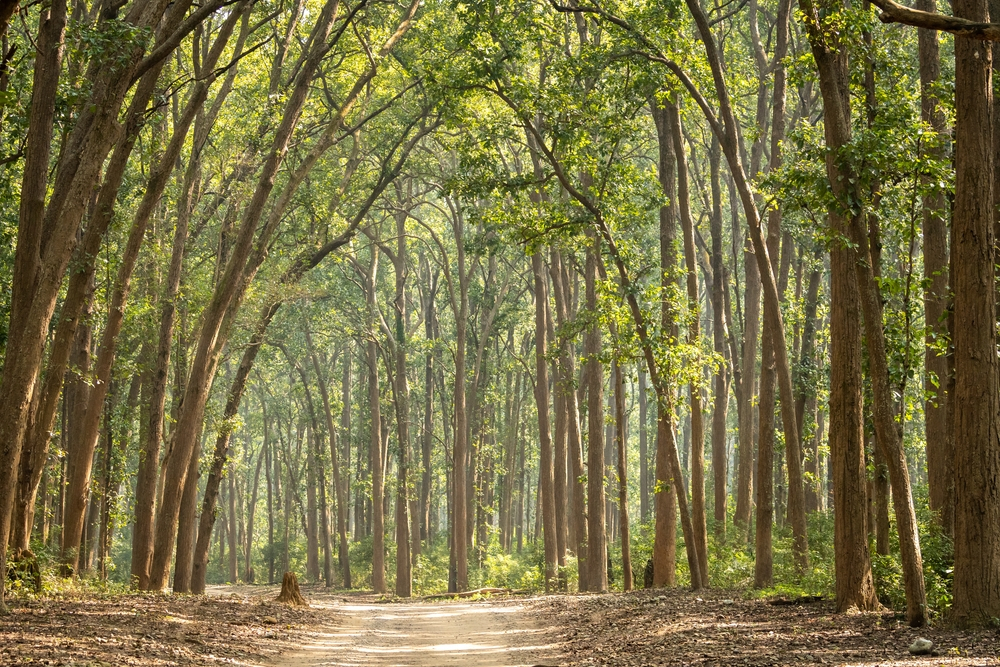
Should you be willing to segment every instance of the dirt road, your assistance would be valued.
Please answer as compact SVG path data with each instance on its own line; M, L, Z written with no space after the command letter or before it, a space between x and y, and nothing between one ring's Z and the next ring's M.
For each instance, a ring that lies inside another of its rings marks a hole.
M356 666L361 667L448 667L452 666L509 667L558 664L550 657L557 652L550 644L544 629L525 603L492 601L396 604L375 604L360 602L323 603L317 600L314 604L330 604L337 616L336 625L314 634L315 641L275 662L278 667Z

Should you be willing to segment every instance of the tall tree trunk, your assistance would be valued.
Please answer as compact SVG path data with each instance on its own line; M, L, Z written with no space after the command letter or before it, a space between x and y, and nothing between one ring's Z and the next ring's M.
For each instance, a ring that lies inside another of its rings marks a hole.
M73 570L82 530L83 504L89 482L92 458L99 434L99 410L106 396L117 347L118 337L124 322L124 311L130 291L131 279L146 232L146 227L163 192L191 125L206 97L210 80L199 82L165 151L150 174L143 197L135 215L116 278L111 306L98 354L94 386L89 397L88 415L83 426L81 449L70 460L70 469L67 491L68 502L64 525L62 555L64 569ZM209 71L213 69L235 26L240 12L233 12L225 23L206 60Z
M245 533L244 560L244 580L248 583L254 584L256 579L253 564L253 544L255 513L258 497L260 474L265 461L268 447L268 433L265 420L265 428L261 450L258 455L253 484L247 511L247 521Z
M872 577L864 509L865 483L863 432L860 323L861 307L856 275L853 269L856 258L855 251L835 245L831 250L831 353L830 442L835 508L836 607L841 612L853 607L863 610L878 608ZM826 142L831 151L838 150L850 141L850 118L847 50L820 28L819 13L810 0L799 1L819 74L824 110ZM845 195L839 166L832 151L827 158L827 172L835 194ZM850 224L837 210L831 210L829 216L831 228L837 234L846 235ZM836 10L838 3L832 2L822 10Z
M148 373L148 414L143 415L146 424L142 432L139 460L136 476L136 492L131 571L132 582L140 590L148 590L154 537L155 492L164 424L167 381L170 365L176 314L176 304L183 272L183 264L193 205L194 191L198 181L201 162L200 156L224 100L232 86L237 69L233 66L208 116L196 114L192 151L185 171L177 204L177 214L165 292L160 303L159 334L154 366ZM244 23L234 49L234 53L242 53L248 31L246 25L248 14L244 13ZM201 94L201 82L194 93Z
M675 466L671 460L671 450L676 454L673 402L673 388L669 387L669 401L657 387L657 431L654 496L655 509L654 560L654 587L673 586L675 581L677 501L687 498L679 463ZM658 135L659 155L658 169L660 185L668 203L660 209L659 225L661 290L661 327L668 338L676 342L678 334L675 309L669 300L668 294L677 277L676 182L675 178L676 156L672 146L672 134L667 110L654 101L651 108ZM692 588L700 587L699 564L693 538L685 541L690 563L696 565L692 569ZM691 523L687 517L682 517L682 522Z
M224 428L219 430L204 493L202 510L200 518L192 565L191 592L199 594L204 593L206 572L210 542L216 511L216 504L228 457L232 433L230 429ZM277 311L279 304L273 303L265 308L250 340L245 348L228 394L223 414L223 423L228 423L237 416L239 407L250 372L264 339L267 328ZM276 480L281 476L276 472Z
M930 509L937 513L942 527L951 535L954 527L954 444L947 416L948 361L944 349L949 338L946 312L949 296L947 207L944 189L928 189L922 200L923 264L924 268L925 369L924 390L927 397L924 404L927 467ZM938 134L925 149L927 156L941 160L946 157L947 121L936 90L941 73L938 36L935 30L918 29L918 51L921 88L921 118ZM936 0L917 0L914 8L932 13L936 11ZM925 177L923 186L930 186L929 177ZM991 14L991 21L1000 18Z
M817 392L815 385L817 377L815 346L815 335L817 327L817 313L820 283L822 276L821 267L817 266L810 273L804 309L804 324L801 338L800 357L796 379L798 392L796 400L796 415L800 433L805 433L805 414L809 415L810 422L814 422L816 417ZM811 481L806 486L804 496L806 513L820 510L820 488L819 441L816 437L817 429L813 427L805 462L805 470ZM821 251L817 250L814 261L820 261Z
M192 576L195 539L199 472L201 451L203 447L202 436L199 434L198 443L192 455L183 491L179 517L175 564L174 578L172 590L176 593L190 593Z
M466 347L468 304L468 279L465 266L464 221L459 210L453 223L457 250L456 256L459 285L459 299L457 304L456 326L454 412L455 436L452 467L453 475L453 498L452 539L455 567L455 585L457 592L468 590L468 542L465 530L467 509L466 486L468 449L468 425L466 399Z
M318 463L313 445L313 431L312 427L307 427L305 434L307 454L306 471L306 492L307 504L306 508L307 566L307 576L312 583L319 583L321 578L320 567L320 534L317 495L317 473ZM301 431L298 437L301 439Z
M344 533L341 534L340 561L343 573L343 586L348 589L352 588L352 579L350 567L349 546L346 542L347 520L347 511L350 506L350 483L351 445L352 439L351 434L352 372L353 354L349 348L344 355L344 365L341 391L343 407L341 418L342 437L344 441L345 463L345 472L343 480L343 495L345 519ZM356 524L353 533L356 540L358 532ZM357 512L355 512L355 522L359 519ZM361 497L360 492L356 496Z
M100 499L99 516L99 535L97 545L98 575L102 581L107 581L107 562L111 545L111 534L114 528L112 521L112 486L116 473L114 469L114 433L112 416L114 415L118 398L117 387L112 387L105 409L103 428L103 445L100 455L102 459L101 478L99 494ZM137 394L138 384L134 379L131 383ZM129 407L135 406L133 402Z
M371 463L372 494L371 498L373 547L372 576L373 591L377 594L384 594L386 590L385 570L384 481L384 461L382 454L380 387L378 372L378 354L374 321L377 304L376 282L378 263L378 249L373 245L371 261L366 281L369 334L366 344L370 421L370 431L369 452Z
M407 319L406 301L407 253L405 223L409 213L405 209L395 214L397 247L393 260L395 271L395 302L394 306L395 334L395 397L398 447L396 509L395 513L396 533L396 573L395 592L398 597L410 597L412 590L412 579L408 509L408 480L410 440L409 433L409 387L407 379L406 325ZM401 196L403 186L397 184L397 191ZM414 537L419 541L419 535Z
M777 281L772 270L761 224L761 218L743 165L737 120L731 103L722 60L706 12L696 0L685 0L696 23L712 73L722 123L716 118L702 96L690 86L704 112L712 121L713 132L718 135L746 215L755 257L761 277L765 318L773 332L776 374L781 398L781 416L790 466L791 493L799 500L802 496L801 463L800 443L795 421L793 392ZM808 559L808 547L804 515L801 511L793 519L794 550L799 568L803 568ZM789 2L779 4L778 26L778 50L787 49ZM776 73L775 100L781 102L774 111L783 115L784 77L779 58ZM771 164L780 159L780 151L772 147Z
M730 381L730 355L726 340L728 324L726 314L724 291L729 289L725 279L723 256L721 190L720 175L720 149L717 137L713 137L712 145L709 156L712 203L711 222L711 270L712 274L711 297L713 340L714 352L724 360L714 376L714 403L712 413L712 462L714 489L714 530L717 543L724 545L727 535L728 479L727 428Z
M758 389L757 360L758 343L760 334L760 299L761 283L759 270L751 251L751 245L747 239L744 255L744 313L740 388L738 395L738 449L736 502L734 525L743 541L748 534L754 494L753 484L756 437L754 404L759 404L755 398Z
M963 625L985 624L1000 616L1000 434L1000 398L996 351L996 321L993 210L993 161L991 134L992 79L990 45L974 39L955 40L956 188L952 226L952 289L954 300L955 387L954 391L955 495L955 554L953 619ZM954 15L979 22L990 20L986 0L959 0L954 3Z
M227 527L228 553L228 581L233 584L238 583L237 551L237 517L236 510L237 506L236 473L234 462L230 458L228 469L228 508L227 517L228 523Z
M685 156L679 106L675 103L667 105L674 150L676 155L678 204L683 234L683 245L686 267L688 344L700 349L700 322L698 270L695 254L694 225L691 215L687 165ZM702 586L708 586L708 549L704 462L704 418L702 409L701 390L697 383L691 382L689 387L691 430L692 437L691 472L692 518Z
M567 444L572 476L571 492L572 504L571 514L578 568L578 586L580 591L589 591L588 534L585 481L586 473L583 462L582 440L578 396L575 388L577 372L574 340L567 336L560 341L560 374L557 390L562 393L567 422ZM554 250L552 254L552 272L557 319L560 327L570 322L572 315L572 301L569 268L560 251Z
M755 527L755 566L754 585L758 588L767 588L773 584L773 563L772 530L774 519L774 486L773 471L774 467L775 395L775 381L774 346L773 333L765 322L762 340L762 353L760 379L758 447L757 451L757 491Z
M622 569L623 577L623 590L627 592L633 589L633 580L630 547L630 539L627 485L628 487L625 424L624 378L619 364L616 359L613 363L613 374L615 385L615 408L617 459L618 495L621 531Z
M588 473L587 477L588 535L587 560L590 567L587 577L588 591L607 592L608 584L605 512L604 462L604 423L603 368L599 357L602 345L600 327L595 318L584 334L584 352L586 359L584 370L588 404ZM596 286L598 275L599 250L597 236L592 234L587 249L585 274L587 311L596 314L598 308ZM540 378L536 377L536 383L541 383Z
M553 457L549 418L549 389L547 353L547 319L549 315L547 283L541 251L532 254L532 268L534 276L535 314L535 394L537 410L540 448L539 487L540 508L544 543L545 575L545 591L550 593L556 585L557 569L557 538L556 534ZM601 513L603 517L603 504Z
M329 440L331 461L334 483L336 506L336 519L338 539L338 563L345 588L349 588L350 577L346 526L347 520L346 514L347 502L345 498L342 475L337 446L337 434L332 412L327 384L322 372L316 352L313 346L311 336L306 328L305 334L309 353L321 395ZM346 373L350 375L350 353L345 356ZM349 410L349 380L348 383L348 394L344 409Z
M648 427L647 393L648 389L647 381L645 372L640 369L638 375L639 433L640 517L640 523L646 523L649 513L649 494Z
M133 70L143 51L139 48L123 54L120 64L95 77L89 102L69 133L70 148L56 166L56 178L47 207L52 132L64 45L67 10L66 2L56 1L40 12L33 81L20 200L17 241L11 286L10 321L19 323L9 331L0 386L0 434L0 572L5 572L9 531L15 499L18 466L49 327L66 269L76 243L79 224L106 155L117 136L114 126ZM81 143L95 126L99 134L82 150ZM0 577L0 612L5 609L3 601L6 577ZM140 18L133 7L123 19L134 23ZM145 6L146 11L162 10L164 4ZM72 188L74 196L69 207L65 206Z
M886 460L893 489L907 601L907 620L913 627L926 623L926 601L919 541L905 454L895 419L886 352L881 300L864 219L860 214L852 214L847 220L830 214L836 232L846 232L854 247L847 249L846 259L853 268L863 317L874 403L873 411L877 444ZM846 55L833 56L818 30L808 23L814 55L818 65L824 103L827 144L835 150L848 144L851 140L849 97L846 75ZM853 179L850 167L835 159L831 153L827 166L829 178L835 195L842 198L859 194L851 191ZM804 14L812 21L812 8Z
M274 530L276 510L276 504L274 500L276 494L276 486L278 479L278 469L273 460L272 446L266 437L268 444L264 449L263 454L266 458L264 462L267 500L268 544L267 548L268 576L268 584L272 586L275 582L275 551ZM269 425L266 409L262 401L262 414L265 432L269 431Z
M430 547L431 495L431 460L433 437L434 375L434 350L430 347L425 354L423 431L421 441L421 452L422 472L420 490L420 505L421 531L419 538L425 540ZM424 320L426 340L430 343L435 341L434 329L437 276L435 275L428 287L429 293L426 297Z
M565 566L568 535L566 508L566 491L568 424L568 417L564 394L560 389L560 365L558 357L551 362L551 371L553 395L552 404L555 420L553 455L554 459L553 473L554 521L557 575L560 590L566 590ZM545 302L546 312L547 342L558 348L553 315L548 298Z
M319 525L319 535L321 543L323 564L323 577L324 585L328 588L333 586L333 573L331 553L330 520L327 492L328 485L327 483L322 451L322 446L313 410L310 409L313 425L311 443L315 450L313 456L317 470Z

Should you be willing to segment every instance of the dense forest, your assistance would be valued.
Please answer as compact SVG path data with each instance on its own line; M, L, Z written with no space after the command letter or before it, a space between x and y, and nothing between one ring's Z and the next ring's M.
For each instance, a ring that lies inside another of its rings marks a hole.
M828 597L839 611L896 608L913 627L939 620L974 627L1000 619L1000 366L997 349L1000 99L992 96L996 2L918 0L913 9L888 0L488 0L0 0L0 344L0 600L71 578L102 586L197 594L218 583L276 583L290 570L306 581L403 597L483 588L583 592L669 587L746 589Z

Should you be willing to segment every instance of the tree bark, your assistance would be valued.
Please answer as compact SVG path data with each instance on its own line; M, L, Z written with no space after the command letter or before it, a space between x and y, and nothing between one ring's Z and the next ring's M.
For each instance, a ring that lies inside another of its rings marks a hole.
M572 480L571 488L572 508L571 512L578 568L578 587L580 591L589 591L588 534L586 503L585 469L583 459L578 396L575 388L577 373L574 341L567 336L560 341L560 366L561 372L557 389L562 392L568 428L567 437L568 455L570 459ZM572 308L569 269L560 251L554 250L552 254L552 266L553 288L556 306L557 321L560 327L570 322Z
M161 197L190 129L206 98L209 87L215 77L211 75L198 83L164 153L151 173L133 221L116 279L110 311L98 353L94 386L90 393L87 417L83 426L81 449L70 460L67 490L67 507L64 522L62 553L61 557L65 567L71 570L75 567L76 553L79 547L84 505L91 472L91 464L99 435L99 423L100 409L106 397L117 348L118 336L124 323L125 308L130 292L131 280L148 224ZM208 72L213 72L243 9L239 9L230 14L219 33L204 64ZM189 498L188 507L193 508L193 500Z
M21 324L11 330L6 349L19 351L5 356L0 393L0 442L0 546L0 572L6 567L6 548L15 490L17 466L25 436L25 428L50 322L69 261L77 240L77 231L107 155L118 136L117 116L142 58L145 44L135 45L118 53L114 65L104 67L96 60L90 63L91 93L67 138L67 147L55 169L55 176L47 206L49 155L55 95L59 79L66 11L64 3L58 2L43 16L41 57L37 62L27 149L12 290L10 320ZM164 0L132 6L122 20L141 30L160 23L168 3ZM163 31L169 33L177 24L172 20L185 13L190 3L174 5ZM146 58L146 65L156 65L166 53L160 49L161 56ZM0 604L2 608L5 581L0 581Z
M615 413L616 427L618 494L621 536L623 590L627 592L633 589L633 580L630 547L630 532L628 508L628 500L627 453L625 431L625 423L624 379L619 362L615 360L613 366L613 376L615 384Z
M228 583L237 584L239 580L238 576L237 553L237 496L235 463L230 459L228 468L228 509L227 516L228 524L227 528L228 550ZM310 535L315 534L312 530Z
M645 371L639 370L638 377L639 431L640 509L640 523L646 523L649 513L649 472L648 449L648 421L647 394L648 388Z
M431 519L431 460L433 437L434 377L435 373L434 359L434 349L430 349L425 353L423 430L421 441L421 450L422 472L420 490L421 539L427 541L430 547L430 534L429 527ZM427 286L429 292L426 296L424 319L426 340L431 344L435 341L434 329L435 309L435 301L437 289L437 273Z
M655 587L673 586L675 581L677 501L686 496L679 464L673 467L670 457L670 451L676 452L673 403L673 388L669 387L669 401L657 387L657 434L654 489L655 521L653 558ZM658 173L661 188L669 203L660 209L659 226L661 290L661 327L668 340L677 341L678 331L674 306L670 303L668 294L677 277L676 200L676 157L672 147L672 137L667 110L654 101L651 108L658 135L659 155ZM693 540L685 539L690 562L698 563ZM699 578L692 575L692 587L697 589Z
M198 484L201 452L203 447L202 436L199 435L197 444L190 461L187 478L183 491L179 519L175 562L174 579L172 589L175 593L190 593L193 564L193 555L196 538L196 522L198 491Z
M557 574L559 590L566 590L565 566L568 537L566 491L568 424L568 411L565 400L565 393L560 390L560 356L551 361L552 393L552 405L555 421L553 450L554 464L553 468L554 526L555 533ZM559 348L550 300L545 300L547 336L546 344ZM552 291L556 285L552 282Z
M534 276L535 314L535 394L538 419L540 450L539 484L545 564L545 593L551 592L557 585L557 539L555 521L555 509L553 456L549 417L549 389L547 353L547 319L549 315L547 282L541 251L532 254L532 269ZM600 515L603 516L603 503Z
M226 337L223 324L232 303L240 300L246 288L244 273L251 251L257 224L260 220L307 96L314 75L326 51L326 44L339 8L339 0L328 0L320 12L310 36L310 46L285 107L251 200L247 205L235 240L231 257L206 309L179 417L174 432L174 453L165 472L173 488L182 488L198 427L201 421L211 385L219 347ZM154 554L151 572L151 589L160 589L165 585L176 532L180 501L177 492L165 493L157 516Z
M805 414L813 422L812 435L805 459L805 472L811 478L806 486L804 496L806 513L819 511L821 504L819 451L815 425L817 397L816 384L818 380L816 364L815 337L817 325L817 313L820 283L822 275L821 269L817 266L810 273L804 309L804 322L801 340L800 355L796 380L797 385L796 414L800 433L805 433ZM817 250L814 261L820 261L821 251Z
M407 254L405 222L409 214L405 209L395 215L397 248L393 260L395 272L395 300L394 309L395 329L394 333L395 371L395 399L398 445L396 510L395 514L396 532L396 573L395 592L398 597L410 597L412 590L412 579L408 509L408 478L410 441L409 430L409 386L407 380L406 300ZM397 185L397 189L402 195L402 186Z
M192 147L177 203L177 212L166 289L160 305L159 335L154 368L149 371L147 413L142 418L148 422L142 432L136 482L131 571L132 583L140 590L148 590L153 546L153 529L155 506L155 491L165 415L166 388L173 341L176 313L176 303L183 272L183 263L193 205L193 198L201 164L201 152L218 117L221 106L231 89L236 75L237 67L232 67L208 115L198 114L195 119L195 127ZM241 54L247 37L247 13L243 12L244 23L234 49L235 54Z
M691 215L687 166L678 103L666 106L676 158L678 204L683 234L683 247L686 266L687 308L687 343L700 350L700 320L698 270L695 254L694 225ZM692 518L702 586L708 587L708 557L707 514L705 496L704 447L704 417L702 409L701 390L697 383L691 381L689 388L691 431L691 474Z
M369 454L371 462L372 486L372 528L373 546L372 579L373 590L377 594L384 594L386 590L385 570L384 517L384 460L382 456L381 413L380 389L378 371L378 351L375 337L376 283L378 264L378 248L372 245L372 257L366 280L366 287L369 332L366 349L370 419L370 431Z
M725 280L723 254L720 170L720 149L717 137L713 137L712 147L709 153L712 200L711 223L711 268L712 272L711 299L713 322L713 346L715 353L724 360L714 377L714 404L712 412L712 462L714 489L714 531L717 543L721 545L725 543L727 536L728 480L727 429L731 373L731 361L726 340L728 328L724 294L728 287Z
M349 545L345 542L348 526L347 515L350 504L350 484L351 446L352 439L351 432L352 375L353 354L349 347L345 352L343 374L341 391L342 395L343 409L341 417L342 436L344 441L345 465L345 470L343 478L343 498L345 522L344 531L341 535L340 555L343 572L343 586L347 589L353 588L349 554ZM359 532L355 524L353 535L356 539ZM358 522L359 518L356 512L354 521Z
M947 534L954 534L954 445L947 415L948 365L946 351L949 341L946 313L949 295L947 207L944 190L926 191L922 199L923 262L924 270L925 367L924 390L927 397L924 406L929 503ZM947 121L935 88L941 75L938 35L934 30L918 29L918 51L921 88L921 117L939 136L932 139L924 152L930 157L942 160L946 157ZM933 13L936 9L936 0L916 0L916 9ZM929 176L923 179L923 187L931 187Z
M311 336L306 328L305 333L308 350L317 381L323 403L324 413L329 440L332 470L334 478L338 543L338 563L345 588L349 588L350 577L346 523L346 512L347 502L345 498L342 476L337 447L337 433L331 408L327 383L323 376L317 355L312 343ZM348 353L345 360L347 374L349 375L350 356Z
M955 88L956 187L951 237L952 251L952 291L954 295L954 331L955 377L954 400L955 485L955 560L952 617L960 625L986 624L1000 616L1000 428L1000 391L997 366L993 204L994 159L991 138L992 79L990 45L971 39L955 40L956 77ZM955 16L974 21L989 21L986 0L959 0L954 3Z
M599 357L602 345L600 329L595 318L584 334L585 374L588 405L588 470L587 477L588 537L587 560L589 567L587 578L588 590L596 592L606 592L608 588L605 506L604 467L604 423L603 368ZM596 287L598 276L599 249L596 235L592 234L587 249L585 274L587 311L595 315L598 309ZM541 379L536 376L536 383L541 383Z
M831 353L830 443L835 501L836 606L839 612L854 608L865 610L878 608L872 577L864 508L865 482L862 411L861 347L859 322L861 307L856 274L853 268L856 258L854 251L836 244L831 250ZM824 112L826 141L830 152L827 158L827 172L835 193L843 197L845 188L834 152L850 141L850 121L847 50L820 28L818 12L810 0L799 0L800 6L819 73ZM838 209L829 211L830 225L835 234L847 235L850 222L843 219ZM839 8L839 3L833 1L824 11Z

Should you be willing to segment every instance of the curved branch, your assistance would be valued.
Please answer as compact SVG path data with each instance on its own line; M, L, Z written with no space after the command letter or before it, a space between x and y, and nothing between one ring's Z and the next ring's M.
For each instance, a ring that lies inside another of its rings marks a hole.
M948 32L957 36L992 41L1000 41L1000 23L980 23L957 17L911 9L892 0L871 0L872 4L882 10L879 19L884 23L898 23L916 27Z

